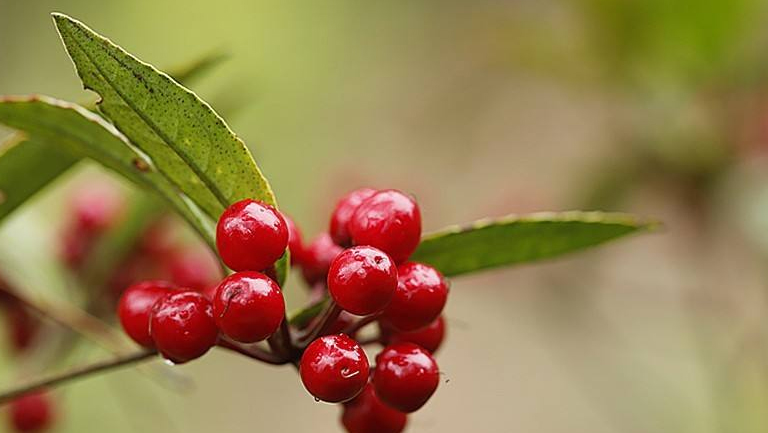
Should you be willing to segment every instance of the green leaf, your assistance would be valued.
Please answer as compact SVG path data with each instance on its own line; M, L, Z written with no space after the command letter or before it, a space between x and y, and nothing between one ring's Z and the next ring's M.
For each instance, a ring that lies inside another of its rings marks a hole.
M225 207L241 199L254 198L275 205L274 194L244 144L212 109L196 95L150 65L142 62L105 38L97 34L80 22L61 14L53 14L54 21L64 44L86 88L93 90L101 96L100 109L130 141L149 156L166 176L181 189L212 218L218 218Z
M330 299L327 296L322 299L312 304L306 306L290 314L289 315L289 323L293 326L301 328L308 324L313 319L324 310Z
M51 148L43 142L29 139L21 133L16 133L0 146L0 221L8 215L46 185L77 162L78 158L59 148Z
M212 108L195 94L152 66L139 60L80 22L62 14L53 14L55 25L85 87L101 95L99 108L130 141L150 158L161 173L180 189L210 217L216 221L227 205L246 198L256 199L276 206L275 196L248 149ZM279 283L283 286L288 268L288 251L275 265Z
M432 265L448 277L495 267L522 263L551 258L567 253L591 247L625 235L658 227L658 223L642 220L627 214L573 211L560 213L539 213L521 216L514 215L494 220L480 220L465 226L453 226L425 236L411 259Z
M72 155L59 147L55 143L37 142L31 141L22 134L14 134L4 144L0 144L0 222L28 199L78 162L80 158ZM214 52L173 68L170 75L180 82L192 81L224 60L226 56L219 52ZM95 110L95 106L86 108Z
M168 201L171 206L197 230L210 246L214 247L213 225L211 220L203 214L189 198L156 169L152 161L132 147L125 137L110 124L97 115L78 105L42 96L23 96L21 97L0 97L0 123L25 132L30 140L51 145L55 143L58 149L67 151L77 157L88 157L115 171L130 180L157 193Z

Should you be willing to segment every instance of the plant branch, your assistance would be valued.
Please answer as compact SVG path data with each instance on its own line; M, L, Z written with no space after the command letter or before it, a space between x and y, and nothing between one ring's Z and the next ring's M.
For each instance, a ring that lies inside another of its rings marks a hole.
M256 346L246 347L241 346L236 343L223 339L217 344L223 348L230 350L248 357L254 359L273 365L284 365L290 362L288 359L277 355L274 353L265 351Z
M371 323L377 320L382 314L379 313L366 316L360 319L346 327L342 332L350 336L354 336L359 330Z
M322 336L333 324L340 314L342 310L332 299L326 307L319 319L310 329L307 333L300 338L300 343L306 344L310 343L320 336Z
M22 395L35 391L60 385L76 379L85 377L99 373L134 364L152 357L156 355L155 351L144 349L127 354L71 368L62 372L37 378L0 392L0 404L6 403Z

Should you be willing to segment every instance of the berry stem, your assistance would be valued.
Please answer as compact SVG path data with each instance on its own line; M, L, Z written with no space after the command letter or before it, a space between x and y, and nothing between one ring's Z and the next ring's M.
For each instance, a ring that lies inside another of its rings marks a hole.
M36 378L9 389L0 392L0 404L4 404L22 395L45 388L49 388L63 384L76 379L134 364L156 356L156 351L144 349L137 351L92 363L74 367L59 373L52 374Z
M284 365L290 362L289 360L284 357L279 356L274 353L263 350L260 348L255 346L249 347L243 347L233 342L223 339L217 344L221 347L241 354L250 358L254 359L273 365Z
M342 310L332 299L328 304L317 322L304 336L300 338L300 342L308 344L324 334L332 325L342 312Z
M371 323L377 320L381 315L381 313L377 313L375 314L369 315L362 318L351 324L342 331L344 333L351 336L357 333L361 329Z

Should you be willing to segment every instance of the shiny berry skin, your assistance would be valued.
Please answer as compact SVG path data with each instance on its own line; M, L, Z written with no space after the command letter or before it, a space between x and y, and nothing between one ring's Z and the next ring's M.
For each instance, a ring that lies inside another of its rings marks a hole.
M327 278L329 292L334 301L344 310L356 315L364 316L382 311L389 303L398 285L396 266L388 255L380 250L367 246L356 246L348 249L337 255L331 264Z
M329 233L334 242L339 245L345 247L351 246L351 238L348 229L348 224L354 213L362 202L377 192L377 190L369 188L361 188L350 192L341 198L337 203L335 208L332 213L329 229Z
M421 230L421 219L419 207L412 198L396 190L384 190L378 192L362 202L355 211L348 225L349 232L354 245L369 245L380 249L390 255L396 263L401 263L408 259L420 242Z
M279 287L272 279L258 272L247 271L234 273L223 280L219 285L213 301L214 318L221 332L236 341L244 343L252 343L264 340L277 330L285 315L285 306L283 296Z
M380 325L382 340L385 344L405 343L406 342L413 343L423 348L433 354L436 352L443 342L445 334L445 322L441 315L439 318L426 327L415 331L407 332L400 332L387 328L386 325Z
M288 227L281 214L272 206L256 200L246 199L233 204L226 209L220 218L217 225L216 242L219 255L227 266L236 271L262 271L270 266L283 255L288 243Z
M446 304L448 293L448 286L442 275L436 269L424 264L413 262L409 262L398 266L398 286L390 303L384 311L381 320L388 326L402 332L410 332L426 327L438 318Z
M352 400L344 404L341 420L342 423L348 433L400 433L404 430L407 423L407 415L392 408L382 403L375 393L372 385L368 384L364 390L356 397Z
M436 390L440 380L438 367L436 362L429 352L412 343L400 343L387 346L376 357L376 368L373 375L373 381L375 392L379 399L387 405L399 411L407 413L414 412L423 406Z
M157 280L140 282L129 287L123 292L118 303L117 314L123 328L127 335L139 345L150 348L154 347L154 343L150 335L149 328L150 316L153 305L161 298L171 293L176 289L175 285L169 282Z
M158 300L153 306L150 321L150 334L159 352L166 358L175 363L183 363L199 357L206 353L216 342L218 337L218 331L213 316L213 308L210 301L198 292L185 291L170 294Z
M303 238L300 230L292 218L283 213L282 215L287 225L289 235L288 240L288 246L290 254L291 264L298 265L303 262L304 252Z
M369 371L369 363L363 350L357 342L344 334L336 334L321 337L312 342L306 349L301 359L299 369L300 375L305 388L317 399L332 403L344 402L353 398L360 393L368 381Z
M327 233L322 233L315 238L304 250L304 256L302 264L303 275L310 287L319 282L325 282L330 265L334 258L343 251L343 248L335 244Z
M34 392L22 396L14 400L10 404L10 414L11 424L14 430L18 432L35 432L44 430L52 424L54 417L54 413L51 401L47 394L40 392Z

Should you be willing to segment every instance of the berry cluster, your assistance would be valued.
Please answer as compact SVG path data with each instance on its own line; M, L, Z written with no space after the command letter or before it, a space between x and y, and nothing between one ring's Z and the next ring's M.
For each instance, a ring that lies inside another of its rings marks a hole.
M397 190L374 190L365 188L348 193L338 203L331 217L330 230L304 246L297 224L268 204L247 198L225 209L217 224L216 243L220 258L233 272L212 288L200 290L158 280L145 281L126 288L118 304L118 315L125 332L139 345L157 350L165 358L179 364L200 357L216 344L247 354L246 346L269 338L274 353L268 352L273 363L293 363L298 369L303 385L319 401L343 404L342 423L350 433L398 433L406 427L407 415L423 407L438 387L441 375L432 354L439 348L446 330L441 314L448 295L448 284L437 270L425 264L407 261L421 240L421 217L419 207L411 197ZM330 298L325 311L300 329L291 329L285 321L285 302L275 277L274 265L288 248L293 265L299 267L315 298ZM371 366L363 345L379 342L384 346ZM378 322L378 338L360 338L363 326ZM278 338L288 348L282 351L271 338L281 327L285 333Z

